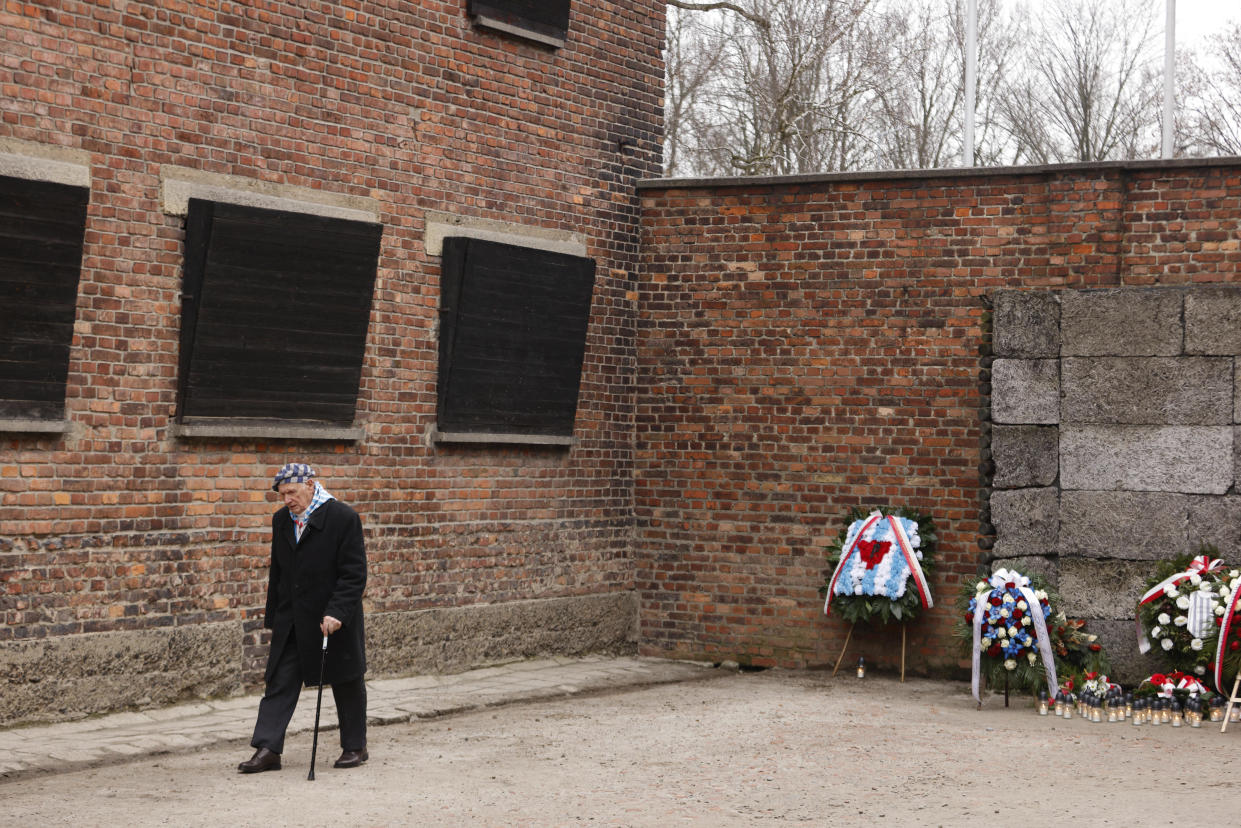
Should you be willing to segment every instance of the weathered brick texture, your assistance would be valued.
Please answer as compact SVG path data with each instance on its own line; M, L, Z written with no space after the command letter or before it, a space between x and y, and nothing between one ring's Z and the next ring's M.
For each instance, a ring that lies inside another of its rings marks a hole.
M269 516L277 505L266 490L273 470L294 457L319 466L331 490L365 517L371 565L368 607L376 612L632 590L632 434L637 200L633 182L658 173L663 3L576 3L566 44L555 50L473 27L462 0L346 2L272 0L258 3L10 3L0 9L0 140L89 152L91 192L66 404L67 436L0 434L0 641L242 619L254 631L264 602ZM169 434L176 398L184 219L160 211L161 174L174 167L377 202L384 232L356 417L366 436L358 443L174 438ZM578 235L598 265L573 449L433 446L434 427L439 260L423 250L424 215L430 211ZM255 679L257 632L249 640L246 679Z
M925 173L825 176L761 180L644 182L642 272L639 304L636 493L641 642L646 653L738 659L760 665L831 664L841 648L846 626L821 614L826 548L852 505L907 505L931 513L940 531L934 610L909 631L909 663L917 670L959 667L959 650L951 635L959 583L978 570L989 525L991 347L986 314L995 291L1234 282L1241 280L1241 168L1235 161L1087 165L963 174ZM852 651L891 667L899 657L900 633L853 638ZM1037 356L1058 358L1060 345L1042 329L1029 332ZM1030 504L1012 503L1025 521L1035 517Z

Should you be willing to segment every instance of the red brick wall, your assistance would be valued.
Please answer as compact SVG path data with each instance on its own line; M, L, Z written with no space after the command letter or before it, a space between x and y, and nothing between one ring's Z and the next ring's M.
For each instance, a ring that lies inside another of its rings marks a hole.
M90 153L91 194L66 404L68 436L0 435L0 640L246 619L253 631L263 604L272 471L294 457L319 466L329 488L365 516L371 562L370 609L380 612L632 589L632 432L637 201L632 182L658 173L663 2L575 2L566 45L557 51L472 27L462 1L102 3L66 1L0 7L0 137ZM160 212L160 172L167 165L378 201L385 228L357 412L367 437L358 443L173 438L168 432L176 401L183 219ZM439 262L422 249L427 210L579 234L599 264L573 449L435 447L428 438L434 426ZM259 651L251 645L246 664L251 680Z
M643 183L643 268L639 302L636 479L641 642L646 653L789 666L833 664L848 627L821 614L827 547L853 505L906 505L931 513L939 529L934 610L908 630L910 669L953 669L959 656L951 635L959 583L982 564L980 526L988 332L985 299L993 291L1241 281L1241 162L1074 166L976 174L844 175L769 181ZM895 668L900 656L899 628L876 634L856 632L849 652Z

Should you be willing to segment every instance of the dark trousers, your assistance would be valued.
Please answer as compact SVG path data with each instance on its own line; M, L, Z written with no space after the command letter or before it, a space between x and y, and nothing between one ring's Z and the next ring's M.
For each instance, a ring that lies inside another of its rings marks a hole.
M256 748L265 747L278 754L283 753L285 734L298 702L304 681L298 657L295 639L291 632L260 702L251 745ZM337 710L342 751L360 751L366 747L366 691L364 677L352 681L330 685Z

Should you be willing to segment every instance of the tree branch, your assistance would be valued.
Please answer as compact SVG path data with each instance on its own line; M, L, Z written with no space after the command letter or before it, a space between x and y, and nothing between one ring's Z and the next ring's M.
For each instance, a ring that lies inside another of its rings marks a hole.
M719 0L715 2L689 2L685 0L666 0L667 5L689 11L707 11L721 9L729 10L738 14L765 30L770 28L770 22L765 18L726 0Z

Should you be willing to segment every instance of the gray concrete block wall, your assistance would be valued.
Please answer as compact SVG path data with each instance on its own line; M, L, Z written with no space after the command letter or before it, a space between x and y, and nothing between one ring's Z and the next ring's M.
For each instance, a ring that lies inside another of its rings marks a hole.
M1116 677L1133 682L1152 670L1152 660L1138 656L1133 621L1135 603L1157 560L1198 550L1202 543L1214 544L1229 565L1241 565L1241 287L1076 290L1058 293L1002 292L994 295L991 454L994 465L989 515L996 531L991 564L1044 574L1058 587L1066 613L1088 620L1111 654Z

